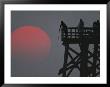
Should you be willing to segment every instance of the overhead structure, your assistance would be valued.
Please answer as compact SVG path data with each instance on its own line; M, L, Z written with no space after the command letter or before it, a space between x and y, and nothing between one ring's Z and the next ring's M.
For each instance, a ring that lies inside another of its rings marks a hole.
M64 61L63 66L59 71L58 75L63 75L61 76L66 77L70 76L73 70L78 69L80 73L80 77L93 77L100 76L100 24L99 20L98 20L94 22L93 21L93 26L91 27L85 27L84 24L83 20L81 18L80 21L77 27L68 27L62 20L61 23L60 28L61 34L61 38L62 44L65 48L64 57ZM77 50L69 45L78 45L79 49L80 47L80 52L77 52Z

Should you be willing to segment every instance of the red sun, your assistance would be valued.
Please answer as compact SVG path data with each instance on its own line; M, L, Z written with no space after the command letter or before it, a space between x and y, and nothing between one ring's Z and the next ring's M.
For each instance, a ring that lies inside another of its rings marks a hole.
M40 28L38 27L28 26L25 26L17 28L13 33L12 31L12 38L11 36L12 40L11 40L12 42L11 43L12 47L11 45L12 49L12 54L16 55L20 56L18 55L29 56L32 58L32 57L38 59L47 57L49 53L51 45L51 42L49 37L47 33Z

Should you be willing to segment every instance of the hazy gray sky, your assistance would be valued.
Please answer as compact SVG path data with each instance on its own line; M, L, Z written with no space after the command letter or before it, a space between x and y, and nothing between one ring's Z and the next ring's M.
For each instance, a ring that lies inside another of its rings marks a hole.
M50 37L52 44L51 51L48 58L46 60L39 62L40 61L35 61L32 63L27 62L26 60L22 60L19 55L12 55L11 68L12 73L11 71L12 76L34 76L36 77L41 76L54 77L58 76L58 72L61 67L62 69L63 64L64 52L64 46L63 48L61 40L58 40L58 36L60 36L59 29L61 20L63 20L67 25L68 26L77 26L79 22L80 18L82 18L85 24L85 26L92 26L92 23L98 19L99 21L100 17L100 12L98 11L12 11L11 14L11 26L12 32L18 28L22 26L29 25L41 27L46 32L47 32ZM79 74L78 70L74 70L74 74L73 71L71 76L79 76ZM79 47L77 45L73 45L74 49L77 49L75 50L80 51Z

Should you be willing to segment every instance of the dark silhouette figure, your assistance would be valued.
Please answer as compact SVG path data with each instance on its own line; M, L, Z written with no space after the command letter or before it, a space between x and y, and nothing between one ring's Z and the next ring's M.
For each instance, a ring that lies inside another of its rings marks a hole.
M80 19L80 21L78 25L78 27L79 35L82 36L84 31L83 27L84 29L84 23L82 19Z
M82 31L83 29L82 28L84 27L84 23L82 19L81 18L78 26Z
M61 38L64 38L62 39L61 39L63 43L62 44L65 48L64 57L64 61L63 66L59 71L58 75L62 74L63 77L67 77L70 76L70 75L75 68L77 68L80 72L80 76L83 77L95 77L99 75L100 75L100 54L99 56L100 50L100 24L99 20L95 21L94 23L93 21L93 26L91 27L86 27L84 26L84 22L81 18L78 25L78 27L67 27L67 26L62 20L61 23L60 27L61 33ZM71 44L79 44L80 49L80 53L78 52L73 48L69 46ZM93 52L92 53L89 49L89 46L90 44L94 44ZM72 37L68 38L69 34ZM77 55L75 56L71 55L73 54ZM90 60L93 58L93 61ZM68 60L70 57L70 61ZM90 65L92 66L87 66ZM71 50L71 54L70 52ZM97 69L97 73L96 71ZM68 32L69 31L71 32ZM79 32L76 32L77 31Z
M98 19L97 21L93 23L93 28L94 34L94 38L99 38L100 40L99 36L100 38L100 32L99 34L100 30L100 23Z
M62 31L62 33L63 31L66 39L68 36L68 34L67 25L62 21L61 22L60 28Z

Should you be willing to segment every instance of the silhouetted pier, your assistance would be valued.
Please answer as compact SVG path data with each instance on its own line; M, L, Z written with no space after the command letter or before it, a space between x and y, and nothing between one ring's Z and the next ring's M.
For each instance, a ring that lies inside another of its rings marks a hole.
M93 21L93 26L91 27L85 27L84 24L83 20L81 18L80 21L77 27L68 27L62 20L61 23L60 28L61 34L61 38L62 44L65 48L64 59L63 67L59 70L59 76L61 73L63 77L67 77L70 76L70 75L75 68L77 68L79 70L81 78L82 77L95 77L100 75L100 24L99 20L98 20L94 22ZM75 50L75 49L69 46L71 44L78 44L80 48L80 53ZM90 49L89 51L89 45L92 44L93 46L93 51L92 53ZM76 56L72 56L72 54L76 54ZM69 57L71 60L72 61L68 61Z

